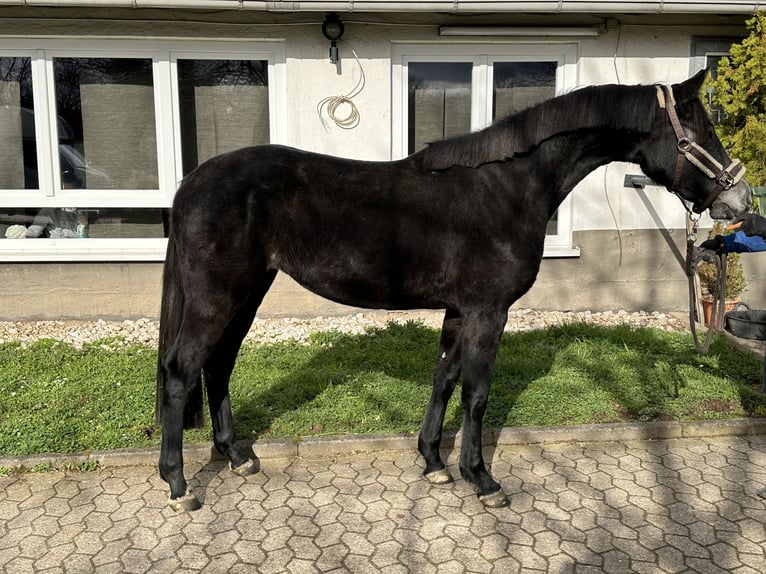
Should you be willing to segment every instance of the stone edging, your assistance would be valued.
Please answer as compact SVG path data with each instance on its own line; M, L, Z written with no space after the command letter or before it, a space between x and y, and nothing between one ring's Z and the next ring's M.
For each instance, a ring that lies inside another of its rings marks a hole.
M519 445L576 442L630 441L731 436L766 435L766 418L746 418L720 421L621 423L578 425L559 427L509 427L487 431L483 438L484 446ZM417 435L346 435L338 437L300 437L296 440L276 440L256 441L252 445L259 459L332 457L355 452L370 452L390 450L415 450L417 446ZM123 449L67 455L55 454L12 457L0 457L0 467L32 469L46 464L54 468L77 467L95 462L101 467L155 465L159 456L159 448L140 449ZM211 444L201 445L185 445L184 460L188 463L222 460ZM443 449L459 446L460 432L443 437Z

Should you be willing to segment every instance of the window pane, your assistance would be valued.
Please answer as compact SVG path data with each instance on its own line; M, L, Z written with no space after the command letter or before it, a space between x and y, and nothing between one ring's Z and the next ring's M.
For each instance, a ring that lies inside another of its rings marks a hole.
M178 75L180 107L183 175L187 174L204 161L216 155L244 147L269 143L270 139L268 85L268 63L264 61L238 60L203 60L178 60Z
M555 96L556 76L556 62L494 62L493 120L518 112Z
M413 153L421 149L431 142L469 132L471 127L471 83L472 63L468 62L445 63L427 62L409 62L408 70L408 153Z
M55 86L58 122L59 155L61 163L61 185L65 188L104 189L158 189L157 154L152 59L104 58L54 58Z
M711 117L714 123L717 124L723 119L724 113L723 109L719 106L713 103L712 98L713 90L713 86L707 86L707 102ZM718 75L718 63L728 55L722 54L711 54L705 53L705 66L710 73L712 78L716 79Z
M36 143L31 70L31 59L22 57L0 57L0 189L34 189L38 187Z
M167 210L146 208L80 208L0 208L0 238L77 238L81 237L100 238L160 238L167 237Z
M556 76L557 63L553 62L495 62L493 66L493 102L492 117L494 121L523 110L555 96ZM547 234L554 235L558 233L558 210L549 221L546 230Z

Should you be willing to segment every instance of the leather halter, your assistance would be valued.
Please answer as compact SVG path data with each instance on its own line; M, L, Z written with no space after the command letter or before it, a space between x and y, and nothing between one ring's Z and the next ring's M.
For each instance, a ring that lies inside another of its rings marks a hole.
M706 176L715 181L715 187L701 205L692 208L695 213L699 214L707 210L722 192L731 188L741 180L746 170L736 158L725 168L703 148L686 136L685 131L681 125L676 110L675 102L670 85L656 85L657 95L660 107L665 109L678 141L677 148L678 154L674 179L669 190L679 196L678 191L681 177L686 160L703 172Z

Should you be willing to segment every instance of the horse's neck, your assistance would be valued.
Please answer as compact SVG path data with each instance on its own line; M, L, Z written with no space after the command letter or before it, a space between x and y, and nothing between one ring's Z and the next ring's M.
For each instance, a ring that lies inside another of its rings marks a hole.
M583 132L579 133L560 134L539 147L540 157L536 163L543 172L553 171L555 181L553 185L558 191L558 202L562 201L582 179L597 168L615 161L633 161L638 139L636 133L608 133Z

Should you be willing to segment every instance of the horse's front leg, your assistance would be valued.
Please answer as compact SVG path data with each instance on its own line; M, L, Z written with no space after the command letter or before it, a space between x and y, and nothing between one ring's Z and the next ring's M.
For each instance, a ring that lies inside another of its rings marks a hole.
M463 417L463 433L460 457L460 471L463 478L474 486L481 502L488 507L501 507L509 504L509 500L499 485L487 471L482 452L482 425L490 389L492 368L495 360L504 326L507 319L507 310L501 311L476 313L464 316L462 329L461 354L463 372L462 395Z
M443 484L451 482L452 478L441 459L440 450L444 418L448 402L453 392L461 372L460 359L460 316L456 311L448 309L444 317L433 380L432 392L418 439L418 449L425 460L424 476L430 483Z

